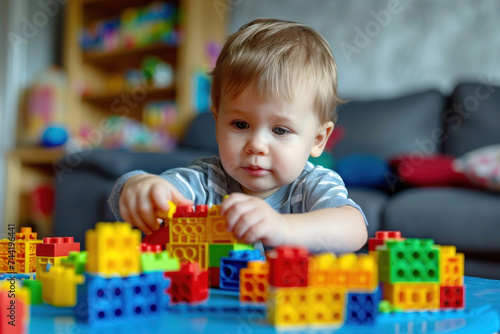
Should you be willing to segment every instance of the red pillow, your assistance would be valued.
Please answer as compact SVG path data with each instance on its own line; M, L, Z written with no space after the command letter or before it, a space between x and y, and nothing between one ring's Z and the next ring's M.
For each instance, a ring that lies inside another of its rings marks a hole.
M388 162L397 175L400 178L406 183L413 186L467 186L472 184L464 174L453 169L454 157L439 154L427 156L412 154L402 155Z

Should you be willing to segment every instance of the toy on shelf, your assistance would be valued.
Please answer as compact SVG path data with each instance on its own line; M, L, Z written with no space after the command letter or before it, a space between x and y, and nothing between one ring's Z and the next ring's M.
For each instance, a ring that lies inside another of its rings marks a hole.
M54 66L49 68L38 76L29 92L27 114L27 125L23 137L24 142L22 144L33 146L38 145L49 147L59 146L65 143L68 138L68 133L64 126L66 114L66 102L67 82L65 74L62 70Z
M80 44L82 48L87 51L102 52L111 52L122 49L130 49L142 47L153 44L158 43L174 46L179 43L179 31L177 27L178 16L175 4L168 2L154 2L147 6L141 7L133 7L123 10L119 16L96 22L83 31L80 37Z

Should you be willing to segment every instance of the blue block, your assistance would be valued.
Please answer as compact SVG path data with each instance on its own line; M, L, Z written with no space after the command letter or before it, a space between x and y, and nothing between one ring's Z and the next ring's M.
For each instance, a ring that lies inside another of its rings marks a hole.
M161 311L166 310L169 303L169 295L165 293L171 281L165 279L162 272L149 272L136 276L132 276L124 278L125 284L126 313L132 317L160 315Z
M34 275L24 274L4 273L2 274L0 274L0 280L10 280L13 278L16 280L20 280L31 279L35 276Z
M379 302L377 292L378 288L375 292L371 293L348 293L348 299L346 315L346 324L357 325L370 325L374 324L377 316L378 302Z
M121 321L126 318L125 305L125 288L121 277L105 278L85 273L85 283L78 287L77 296L77 304L75 307L75 317L78 321L90 324Z
M243 250L237 251L231 250L228 257L222 257L220 261L220 269L219 288L228 290L239 291L239 272L241 268L247 267L249 261L258 260L265 260L261 255L259 250Z

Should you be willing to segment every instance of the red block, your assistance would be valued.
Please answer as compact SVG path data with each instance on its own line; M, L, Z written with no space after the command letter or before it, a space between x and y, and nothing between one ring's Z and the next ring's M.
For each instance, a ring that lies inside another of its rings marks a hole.
M178 206L175 213L174 212L173 218L195 217L207 217L208 213L208 206L206 205L197 205L196 207L196 211L194 211L193 206Z
M162 251L162 246L159 244L150 244L142 242L140 246L140 250L138 250L142 253L146 252L159 253Z
M51 237L49 238L44 238L42 243L36 245L36 256L51 257L55 257L68 256L70 251L80 251L80 243L75 243L73 237Z
M168 225L163 226L165 227L160 227L160 228L149 235L148 235L143 238L143 243L156 245L155 244L165 245L165 244L169 243L169 230Z
M458 308L460 309L465 307L465 301L464 286L440 286L440 308L454 308L452 309Z
M29 320L29 315L27 311L27 305L23 301L18 298L14 299L9 297L7 291L0 291L0 333L17 334L22 334L27 332L27 323ZM15 322L13 327L8 323L13 320L10 317L12 311L15 315ZM16 301L13 307L11 301ZM9 310L9 307L14 308Z
M209 274L209 286L212 287L219 287L220 279L220 268L218 267L210 267L212 268L208 268Z
M170 288L166 292L170 294L172 304L174 304L182 302L193 303L204 301L208 298L208 270L201 270L197 262L189 263L191 262L182 262L180 270L175 272L165 272L163 277L169 277L171 280Z
M270 267L269 282L271 286L278 287L302 287L308 285L308 270L309 254L307 248L297 247L290 247L280 246L271 251L266 254Z
M401 237L401 232L399 231L377 231L375 237L369 239L369 251L375 251L377 246L379 245L383 245L387 239L405 240Z

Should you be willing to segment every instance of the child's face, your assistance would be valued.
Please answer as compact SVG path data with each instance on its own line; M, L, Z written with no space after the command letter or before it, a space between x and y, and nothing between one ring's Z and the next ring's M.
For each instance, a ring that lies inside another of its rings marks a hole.
M293 102L287 102L281 99L275 99L260 101L248 88L235 99L231 99L225 96L222 97L219 110L213 110L217 126L216 131L221 162L224 168L229 175L241 184L243 191L248 194L266 198L281 187L294 181L301 173L310 155L319 157L333 128L333 123L320 124L318 119L313 109L313 94L306 92L300 92Z

